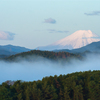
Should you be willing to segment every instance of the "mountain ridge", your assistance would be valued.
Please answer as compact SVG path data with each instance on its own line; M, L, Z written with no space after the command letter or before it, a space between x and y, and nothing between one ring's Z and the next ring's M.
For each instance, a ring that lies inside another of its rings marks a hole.
M93 33L91 32L93 31L87 30L81 30L77 31L70 35L62 39L57 41L57 42L54 43L43 47L39 47L35 49L44 50L49 50L50 51L58 49L69 49L70 50L80 48L89 44L93 42L96 42L100 41L99 36Z
M8 44L10 45L0 45L0 57L4 57L16 54L18 53L30 51L32 49L24 48L26 47L15 46Z
M92 42L92 43L80 48L70 50L66 49L54 50L52 51L57 52L63 52L76 53L82 53L88 51L92 52L96 52L100 53L100 41L98 42Z

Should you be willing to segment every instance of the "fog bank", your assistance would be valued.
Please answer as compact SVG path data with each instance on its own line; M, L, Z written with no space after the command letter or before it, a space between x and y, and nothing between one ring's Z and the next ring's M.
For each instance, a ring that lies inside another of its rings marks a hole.
M0 85L3 81L4 82L8 80L17 81L15 80L29 81L40 80L44 77L48 76L52 75L51 76L63 74L67 74L69 73L82 71L95 70L100 70L100 55L87 55L86 59L84 61L74 60L76 59L72 60L71 59L71 63L67 63L63 64L59 62L50 61L50 60L42 58L40 58L36 61L35 62L31 61L32 62L24 60L19 62L10 62L10 63L8 62L0 61Z

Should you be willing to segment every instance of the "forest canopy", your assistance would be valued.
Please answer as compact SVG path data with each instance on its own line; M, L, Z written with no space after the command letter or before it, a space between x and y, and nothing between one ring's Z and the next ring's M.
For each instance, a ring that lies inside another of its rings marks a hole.
M47 51L33 50L30 51L21 53L18 53L18 54L3 58L3 60L10 61L18 61L20 57L22 61L22 59L28 59L29 61L29 57L32 58L33 56L37 57L35 56L41 57L48 58L46 59L52 60L56 60L60 59L67 60L72 58L81 59L82 58L79 54L75 54L66 52L59 52ZM17 60L17 58L18 58L18 59Z
M100 100L100 72L98 69L97 71L93 71L77 72L71 74L56 76L45 77L41 80L30 82L24 82L20 80L14 81L7 81L1 84L0 87L0 100Z

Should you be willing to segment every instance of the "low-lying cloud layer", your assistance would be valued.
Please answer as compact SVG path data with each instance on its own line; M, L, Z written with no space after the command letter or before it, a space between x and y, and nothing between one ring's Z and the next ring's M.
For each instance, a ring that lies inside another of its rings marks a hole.
M14 39L14 35L16 34L10 32L4 31L0 31L0 40L13 40Z
M29 81L40 80L44 77L48 76L52 75L51 76L63 74L67 74L69 73L82 71L95 70L100 70L100 55L96 56L98 55L90 55L83 61L75 60L75 59L73 60L69 63L63 63L63 65L60 61L58 62L51 61L43 58L40 58L35 61L26 61L26 60L19 62L15 62L11 63L2 61L0 61L0 85L3 81L4 82L8 80L13 80L11 81L16 80L14 81L18 80Z

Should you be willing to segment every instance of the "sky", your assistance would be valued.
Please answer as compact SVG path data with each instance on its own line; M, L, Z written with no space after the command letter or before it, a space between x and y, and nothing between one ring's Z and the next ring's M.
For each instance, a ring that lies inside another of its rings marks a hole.
M100 0L0 0L0 45L6 45L10 44L12 45L25 47L27 48L34 49L37 47L41 46L45 46L53 43L79 30L90 30L94 33L100 36Z

